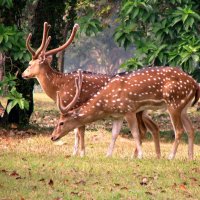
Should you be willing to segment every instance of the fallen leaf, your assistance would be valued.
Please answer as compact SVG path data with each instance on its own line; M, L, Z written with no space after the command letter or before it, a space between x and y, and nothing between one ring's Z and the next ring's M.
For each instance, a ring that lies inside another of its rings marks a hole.
M4 169L3 168L0 172L5 173L9 172L8 171Z
M153 193L148 191L144 193L148 195L153 195Z
M195 173L200 173L200 168L193 168L192 171L197 172Z
M78 185L81 184L85 185L87 183L83 180L81 180L75 183L76 184Z
M175 182L172 186L173 189L176 189L177 185Z
M16 180L21 179L25 179L20 176L18 176L17 175Z
M124 186L119 189L123 190L128 190L128 188Z
M186 186L184 184L180 184L179 187L180 189L185 191L186 190L187 190Z
M95 185L99 184L99 182L97 181L92 184Z
M48 183L50 186L53 186L54 183L52 179L50 179Z
M72 156L70 155L66 155L65 158L70 158Z
M19 176L19 174L15 171L12 172L8 175L13 176Z
M190 177L190 180L195 181L193 182L199 181L194 177Z
M78 195L79 192L71 192L72 195Z

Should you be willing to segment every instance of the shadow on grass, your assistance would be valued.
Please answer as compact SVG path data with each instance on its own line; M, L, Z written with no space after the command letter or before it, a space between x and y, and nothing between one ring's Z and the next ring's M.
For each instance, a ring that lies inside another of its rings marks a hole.
M164 142L173 142L175 137L174 132L173 130L169 130L165 131L160 131L160 140ZM132 137L130 130L128 128L124 128L121 130L121 134L122 136L126 136L127 138ZM194 143L196 144L200 144L200 132L195 132L195 136ZM188 143L188 137L186 133L184 133L181 138L181 141L185 142L183 143ZM145 139L148 140L152 140L152 136L151 133L148 132Z

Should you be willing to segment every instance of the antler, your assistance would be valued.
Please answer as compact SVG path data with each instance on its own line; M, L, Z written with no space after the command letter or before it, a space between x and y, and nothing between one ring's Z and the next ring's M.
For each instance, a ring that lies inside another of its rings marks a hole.
M76 23L73 28L72 32L69 39L61 46L57 48L51 50L45 53L45 56L52 55L58 53L60 51L61 51L69 46L72 42L79 27L78 23L77 25Z
M62 101L60 97L59 91L57 91L57 98L56 102L58 107L62 114L67 114L67 113L76 103L80 95L82 84L83 81L82 74L81 70L78 70L78 78L75 78L76 93L72 101L66 106L65 107L62 103Z
M30 42L32 35L31 33L29 34L26 40L26 46L29 51L32 55L32 56L35 60L44 48L46 46L46 42L49 30L51 26L46 22L44 22L43 35L42 41L40 46L36 52L31 48L30 43Z
M30 43L30 42L32 35L30 32L26 40L26 46L29 51L32 55L33 58L35 55L35 51L31 48Z

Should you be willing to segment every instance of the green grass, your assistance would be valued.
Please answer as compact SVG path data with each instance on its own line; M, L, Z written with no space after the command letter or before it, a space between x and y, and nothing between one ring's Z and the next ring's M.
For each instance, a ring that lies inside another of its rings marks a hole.
M172 161L168 161L167 157L172 145L173 135L170 130L161 130L161 145L162 157L159 161L155 157L154 145L150 136L143 142L144 159L140 160L130 158L134 149L134 141L130 136L126 127L123 130L116 143L116 147L112 158L106 158L105 154L111 138L110 130L111 124L107 121L96 122L89 126L86 133L86 156L83 158L71 156L73 147L74 139L73 133L69 134L62 139L64 145L59 145L50 141L50 136L54 119L58 114L55 105L47 100L41 94L36 96L36 116L31 119L34 126L23 132L21 137L16 130L13 135L7 129L8 135L0 135L0 200L7 199L18 200L38 200L79 199L122 199L126 200L151 199L161 200L174 199L199 199L200 189L200 158L199 131L197 134L195 148L195 161L187 161L187 141L185 135L179 147L176 158ZM46 117L46 123L53 120L51 127L45 126L37 121L40 117L42 120ZM40 124L41 128L35 125ZM44 109L47 114L44 115ZM50 115L47 119L46 115Z

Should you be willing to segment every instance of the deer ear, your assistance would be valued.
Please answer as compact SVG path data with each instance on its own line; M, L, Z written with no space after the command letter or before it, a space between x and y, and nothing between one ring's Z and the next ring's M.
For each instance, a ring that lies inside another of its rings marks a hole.
M51 65L53 58L51 55L49 56L47 56L46 61L47 61L49 65Z

